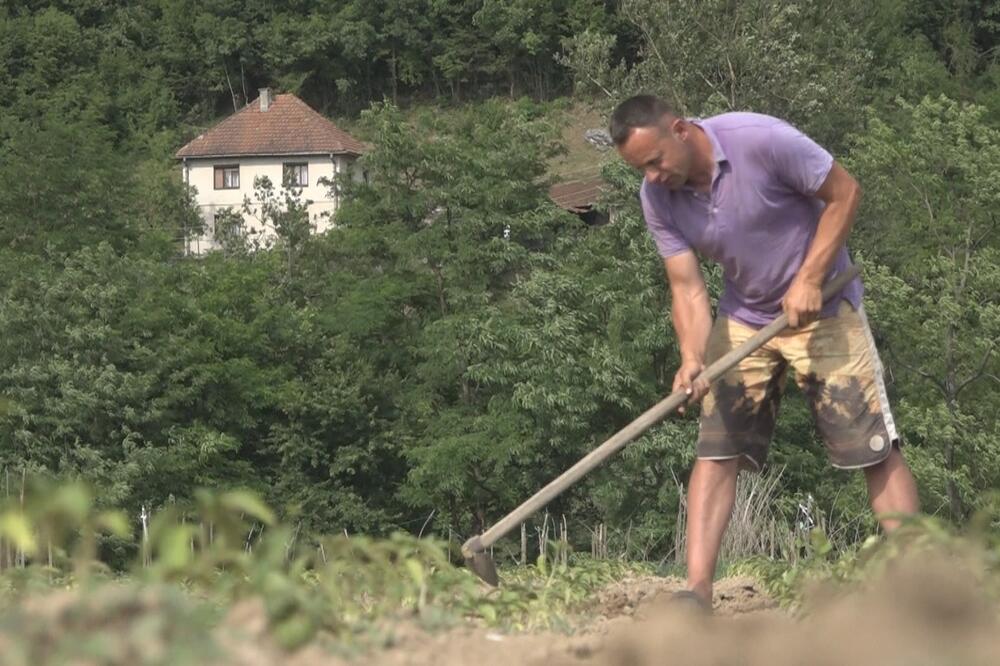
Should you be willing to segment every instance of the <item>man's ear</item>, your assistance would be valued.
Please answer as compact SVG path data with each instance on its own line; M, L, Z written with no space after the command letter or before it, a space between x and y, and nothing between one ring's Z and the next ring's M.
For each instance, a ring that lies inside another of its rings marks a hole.
M671 134L680 141L684 141L688 138L689 130L689 125L683 118L677 117L671 117L668 121Z

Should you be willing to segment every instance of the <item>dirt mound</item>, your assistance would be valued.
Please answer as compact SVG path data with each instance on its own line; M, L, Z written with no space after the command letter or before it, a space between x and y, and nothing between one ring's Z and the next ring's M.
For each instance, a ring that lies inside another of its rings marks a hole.
M90 591L78 589L57 590L23 599L15 613L6 608L0 618L0 663L12 666L34 666L40 664L138 664L161 663L219 663L219 651L204 628L213 620L208 608L194 604L178 589L154 586L144 588L110 583Z
M392 649L360 659L367 664L415 665L425 664L489 666L495 664L527 664L537 666L649 666L665 664L705 665L738 664L750 666L873 664L946 664L956 666L1000 663L1000 625L997 607L983 587L981 578L949 561L900 567L875 583L847 594L842 590L817 590L801 618L779 610L751 578L732 578L718 582L713 617L695 617L667 604L668 594L682 587L679 579L640 577L619 581L596 596L573 634L541 633L522 635L468 629L431 636L414 636Z
M683 580L673 577L665 578L650 576L638 576L628 578L607 587L598 594L593 604L582 609L581 617L589 616L608 620L624 617L631 617L641 610L640 615L667 603L671 595L684 587ZM772 609L777 606L762 590L754 579L747 577L732 577L716 582L713 612L718 616L734 616Z
M609 635L591 661L583 662L571 655L545 661L548 666L575 664L627 664L637 666L670 663L693 665L738 664L749 666L793 664L831 665L854 664L947 664L951 666L1000 663L997 608L991 603L974 577L941 565L897 571L860 593L834 598L827 592L809 613L798 619L780 612L740 614L702 619L664 609L614 635Z

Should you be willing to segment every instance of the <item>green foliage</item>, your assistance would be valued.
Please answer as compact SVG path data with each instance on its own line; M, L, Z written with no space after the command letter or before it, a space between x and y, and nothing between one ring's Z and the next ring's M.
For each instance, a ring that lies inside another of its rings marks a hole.
M967 530L961 531L946 520L930 516L909 517L888 537L869 536L863 543L845 550L837 550L821 530L813 530L800 546L806 555L793 564L757 558L739 564L734 570L760 579L770 595L785 607L797 610L807 610L810 597L820 585L841 595L884 577L886 573L908 562L926 564L932 557L941 558L955 568L968 566L981 579L981 583L993 596L1000 592L1000 581L997 577L998 549L996 495L990 494L982 509L977 511Z
M102 3L19 3L0 14L0 52L7 67L0 75L0 109L10 100L22 118L38 117L44 111L101 118L131 143L159 146L163 138L180 134L186 122L203 123L218 112L235 110L256 96L257 88L269 84L299 95L322 110L355 111L375 100L447 95L454 100L483 98L499 92L547 97L567 89L562 67L554 60L563 39L585 30L614 24L614 15L602 0L553 0L513 4L484 1L393 0L374 3L351 0L327 0L305 4L290 0L269 3L195 2L188 0L158 0L125 9Z
M0 143L0 176L8 185L0 190L0 246L27 253L66 252L103 241L110 242L120 250L135 241L132 189L125 162L115 151L111 134L107 128L89 120L68 123L54 114L42 116L32 123L6 118L0 111L0 132L9 131L10 137Z
M868 273L875 320L882 322L881 331L890 360L906 380L899 382L900 405L907 439L933 450L921 456L920 472L936 475L935 467L944 466L945 484L924 483L928 510L946 505L953 519L960 520L974 503L975 489L993 487L1000 477L989 451L997 443L996 392L986 389L996 385L1000 339L1000 303L998 299L1000 235L993 212L1000 201L994 182L1000 175L1000 133L984 121L985 109L942 98L926 98L914 105L900 100L894 124L872 117L867 133L857 136L849 165L868 186L859 231L870 254L881 267Z
M0 539L5 540L9 547L21 553L22 562L25 557L43 564L49 576L60 570L67 571L72 564L74 577L81 580L88 576L93 566L104 567L97 557L100 536L105 535L121 541L129 539L131 530L124 513L116 510L102 510L94 506L93 493L82 483L55 484L40 477L32 477L16 503L8 497L0 515Z
M317 347L316 336L327 335L312 308L296 309L288 302L280 265L257 259L233 262L219 256L200 265L163 262L154 257L118 256L106 244L74 254L63 268L14 273L2 300L4 387L12 409L2 417L3 464L85 477L103 487L102 504L123 504L137 512L141 504L190 497L195 485L268 487L270 478L283 507L313 492L332 508L309 514L315 525L339 516L351 516L344 527L372 527L365 515L378 515L379 504L365 506L356 496L359 475L362 486L377 485L382 465L391 466L392 451L370 457L377 450L363 445L372 417L370 392L378 382L364 362L333 338ZM304 483L293 460L318 467L323 477ZM289 353L299 361L285 366ZM362 471L374 459L371 475ZM36 330L50 331L39 341ZM300 459L296 444L306 447Z
M507 628L558 627L567 614L579 609L593 592L636 568L620 562L575 561L557 564L540 559L537 565L504 572L504 588L487 590L470 572L452 566L440 544L399 533L381 541L362 536L305 537L274 521L272 511L255 496L242 490L219 494L198 490L196 503L187 513L170 506L156 512L148 531L148 544L123 583L92 581L77 587L81 574L94 566L94 553L73 544L92 543L94 529L110 530L123 540L131 538L114 513L94 512L92 492L83 485L31 486L37 490L0 512L0 548L24 548L27 565L0 572L0 580L25 606L9 606L0 617L0 635L16 663L64 663L60 660L98 652L109 663L158 663L156 654L171 653L184 663L217 655L227 644L228 621L220 609L258 608L266 620L266 636L283 650L292 651L314 640L336 638L343 647L361 641L387 619L412 617L431 626L464 618ZM62 555L48 564L36 545L43 542ZM85 625L97 634L83 645L73 645ZM54 594L41 580L45 577L71 588ZM25 637L48 637L38 646L12 632L26 630ZM176 640L182 632L192 632L186 641ZM48 604L63 610L48 614Z
M567 51L566 62L573 70L578 87L608 93L607 105L640 90L659 94L676 106L678 112L691 116L706 116L721 112L750 110L785 117L825 144L835 148L846 130L856 125L855 104L862 99L873 71L868 29L881 23L872 20L872 3L853 2L839 3L834 11L822 2L775 3L764 1L733 3L722 1L686 1L665 3L652 0L628 0L620 5L619 16L635 34L633 43L638 44L640 58L630 67L614 49L613 34L578 35Z
M593 599L593 594L631 574L651 574L652 566L611 560L594 560L571 557L568 564L539 557L535 567L521 567L508 571L500 571L503 577L502 586L488 593L477 605L478 614L490 623L517 630L565 629L572 613L586 607Z
M613 224L591 228L547 200L548 172L564 116L538 101L573 89L583 102L606 107L639 88L663 93L691 115L744 108L787 117L824 143L860 180L867 194L851 244L866 266L867 307L887 367L891 397L926 509L962 520L984 505L983 491L1000 484L997 419L997 181L1000 176L995 4L933 0L827 3L590 1L504 2L415 0L247 3L161 0L127 7L105 2L7 3L0 15L0 384L0 483L13 494L24 471L88 480L101 488L92 510L174 506L179 520L199 502L196 488L253 488L300 531L384 535L397 530L467 536L495 520L666 393L677 359L662 271L636 205L637 176L615 159L602 165ZM322 111L362 115L346 121L374 147L362 162L369 180L335 182L344 203L329 232L314 236L299 191L264 181L228 221L225 251L196 261L177 256L181 239L197 232L201 219L171 157L185 138L244 104L264 84L295 92ZM668 558L696 432L694 415L666 420L551 505L552 515L567 516L573 548L584 551L591 528L605 524L612 552L643 559ZM829 472L806 405L792 388L779 421L771 462L785 469L776 511L788 521L810 494L834 545L860 543L874 525L860 477ZM96 543L118 570L136 553L120 537L102 536ZM262 244L242 233L241 216L256 216L277 238ZM177 566L186 566L182 547L191 530L173 538ZM10 518L3 528L11 539L24 532L23 518ZM722 276L710 269L709 290L717 295ZM520 550L508 541L496 549L506 557ZM438 105L405 109L427 97Z
M311 233L315 232L315 226L309 218L308 205L313 202L301 198L301 189L286 181L277 189L267 176L258 176L253 182L253 198L247 197L239 211L224 209L215 221L216 236L225 254L249 259L262 250L275 247L284 254L286 267L285 281L292 281L300 258ZM253 226L247 224L246 218L253 218Z

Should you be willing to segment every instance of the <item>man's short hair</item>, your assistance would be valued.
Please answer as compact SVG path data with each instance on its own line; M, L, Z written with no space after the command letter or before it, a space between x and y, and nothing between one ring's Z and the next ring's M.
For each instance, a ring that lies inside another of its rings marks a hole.
M656 126L665 115L674 115L673 109L663 100L653 95L642 94L628 98L617 106L611 116L609 132L615 145L620 146L624 144L633 129Z

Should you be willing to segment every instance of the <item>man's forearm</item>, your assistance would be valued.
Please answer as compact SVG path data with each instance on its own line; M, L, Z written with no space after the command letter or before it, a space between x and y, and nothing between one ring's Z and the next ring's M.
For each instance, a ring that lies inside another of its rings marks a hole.
M856 206L856 200L852 206L850 202L835 202L827 206L820 219L816 233L799 272L800 277L815 285L821 285L830 269L839 250L846 242L854 221Z
M707 293L703 291L692 296L680 298L674 297L671 312L680 350L682 361L690 361L700 363L704 362L708 338L712 327L711 311Z

